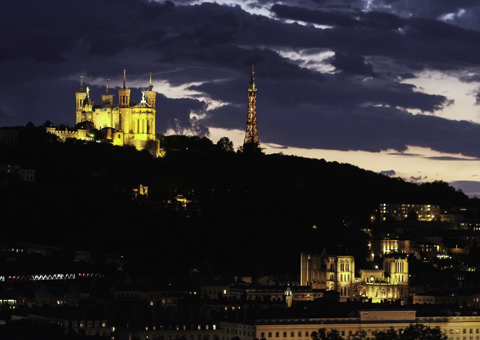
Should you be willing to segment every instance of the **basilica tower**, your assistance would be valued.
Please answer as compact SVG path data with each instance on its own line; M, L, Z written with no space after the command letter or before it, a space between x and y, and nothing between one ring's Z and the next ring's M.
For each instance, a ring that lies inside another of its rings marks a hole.
M129 132L129 125L128 123L130 119L129 115L130 111L129 107L130 105L130 96L131 90L126 87L126 70L124 70L123 86L124 87L118 90L119 98L119 121L120 123L119 130L123 130L124 134Z
M151 73L150 74L150 83L147 91L145 91L145 98L147 103L154 109L155 109L156 95L156 91L153 91L153 87Z
M129 107L130 101L130 94L131 90L127 88L126 87L126 70L124 70L123 87L123 88L118 90L119 94L119 107L121 108L125 108Z
M113 94L110 94L109 91L109 79L107 79L106 90L105 94L102 95L102 104L105 105L113 105Z
M84 90L83 85L83 76L81 76L80 79L80 88L79 92L76 92L76 124L80 123L80 122L84 121L83 108L87 94Z
M251 80L248 90L248 101L249 101L246 127L246 131L244 143L243 148L245 152L250 152L261 151L259 143L258 133L257 129L256 106L256 101L257 89L255 85L254 68L252 64Z

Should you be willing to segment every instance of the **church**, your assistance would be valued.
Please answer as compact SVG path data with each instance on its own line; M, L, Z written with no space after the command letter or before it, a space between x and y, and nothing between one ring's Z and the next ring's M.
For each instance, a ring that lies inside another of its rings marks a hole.
M371 300L372 302L393 301L399 300L404 301L409 297L408 284L408 258L404 255L386 255L383 260L383 269L366 269L357 271L360 275L356 277L355 262L354 257L349 255L327 255L325 251L319 255L305 253L301 253L300 274L300 286L310 286L314 289L323 289L327 291L335 291L339 293L340 301L355 300Z
M92 128L103 131L105 135L105 141L110 142L115 145L130 145L134 146L139 150L143 150L148 146L147 143L151 141L151 145L155 146L155 150L159 150L155 136L155 111L156 91L154 92L150 73L150 83L147 90L143 91L141 101L137 104L131 102L131 90L126 87L126 72L124 69L123 88L118 89L118 103L114 103L114 95L110 93L108 81L107 79L106 91L102 96L102 103L99 105L95 105L90 96L90 89L87 87L84 91L83 76L80 81L80 90L76 94L76 126L84 124L87 129Z

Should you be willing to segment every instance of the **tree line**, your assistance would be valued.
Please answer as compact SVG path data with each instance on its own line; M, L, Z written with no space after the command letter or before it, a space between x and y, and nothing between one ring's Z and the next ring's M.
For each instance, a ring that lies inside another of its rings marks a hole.
M311 336L312 340L391 340L448 340L448 336L438 327L431 327L421 324L411 324L404 329L395 329L392 327L385 331L377 331L372 334L372 337L369 337L366 331L362 330L353 334L349 334L348 336L344 336L337 330L328 330L324 328L319 329L317 332L312 332Z

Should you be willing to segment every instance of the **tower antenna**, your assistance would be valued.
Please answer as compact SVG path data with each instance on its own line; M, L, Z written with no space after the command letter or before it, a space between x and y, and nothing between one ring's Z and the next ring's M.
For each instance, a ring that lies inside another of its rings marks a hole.
M126 70L124 70L123 86L123 89L126 89Z
M250 85L248 89L248 101L249 99L247 118L245 139L244 140L244 151L261 151L259 145L259 141L257 128L256 109L256 99L257 89L255 86L254 66L252 65Z

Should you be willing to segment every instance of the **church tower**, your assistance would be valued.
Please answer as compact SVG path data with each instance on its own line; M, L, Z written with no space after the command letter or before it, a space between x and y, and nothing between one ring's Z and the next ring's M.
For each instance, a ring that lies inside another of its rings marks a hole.
M408 258L404 255L391 255L384 258L383 267L385 275L388 279L390 284L398 285L395 293L398 294L397 298L403 299L407 299L409 295L409 290L408 285L409 277Z
M346 300L353 296L353 284L355 280L355 261L353 256L347 255L340 255L336 256L329 256L326 265L327 269L326 288L328 290L333 290L339 292L340 296L340 302L348 301Z
M131 90L126 88L126 70L124 70L123 87L123 88L118 90L119 94L119 107L122 108L128 108L130 103L130 94Z
M257 89L255 85L254 68L252 64L251 80L248 90L248 99L249 101L246 128L246 133L243 148L245 152L252 152L261 151L259 144L258 132L257 129L256 106L256 99Z
M87 94L84 90L83 87L83 76L81 76L80 79L80 88L79 92L76 93L76 124L77 124L85 120L82 113L83 112L83 108Z
M152 77L150 72L150 83L147 91L145 91L145 98L147 103L154 109L155 109L156 95L156 91L153 91Z
M113 94L110 94L109 91L109 79L107 79L106 89L106 93L102 95L102 105L113 105Z
M300 286L310 286L314 289L325 289L325 267L326 253L324 249L321 255L302 252L300 256Z
M130 94L131 90L126 87L126 70L124 70L123 86L124 87L118 90L119 98L119 121L120 123L119 130L123 130L124 133L129 133L129 123L128 125L130 109L129 111L130 101Z

